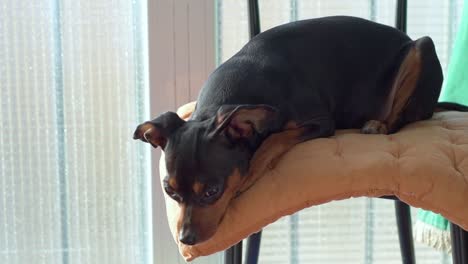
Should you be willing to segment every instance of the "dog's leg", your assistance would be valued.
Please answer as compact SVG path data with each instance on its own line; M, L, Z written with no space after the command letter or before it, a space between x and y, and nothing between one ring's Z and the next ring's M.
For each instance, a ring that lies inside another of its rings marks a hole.
M250 162L250 168L247 177L244 178L240 192L242 192L247 189L257 180L258 176L262 175L267 171L273 169L282 156L295 145L301 142L300 137L303 133L303 129L299 128L291 128L291 129L270 135L261 145L254 155Z
M314 119L300 123L290 122L284 127L284 131L270 135L262 144L255 153L250 164L250 170L242 185L243 186L241 192L250 187L257 179L254 177L262 175L265 171L274 169L281 158L285 154L294 146L305 141L316 138L332 136L334 133L334 122L329 118L324 118L322 119Z
M439 95L442 81L442 73L432 40L428 37L424 37L415 41L403 61L394 80L386 103L384 107L383 113L379 120L371 120L366 123L361 130L362 133L373 134L382 134L394 133L400 128L408 123L424 119L431 117Z
M361 129L361 133L366 134L388 134L387 125L381 121L375 120L368 120Z
M384 105L384 108L381 115L378 120L371 120L365 123L365 124L361 130L362 133L369 134L385 134L389 133L392 127L408 102L416 87L417 79L419 77L421 66L420 52L416 47L416 45L413 45L405 57L402 63L392 84L387 100Z
M292 132L288 137L281 137L276 146L283 146L276 151L276 156L270 161L269 166L270 168L274 168L282 156L284 154L295 145L305 141L317 138L324 137L328 137L333 135L335 131L335 127L334 122L331 118L327 117L321 117L319 118L314 118L297 124L297 129L292 130L296 132Z

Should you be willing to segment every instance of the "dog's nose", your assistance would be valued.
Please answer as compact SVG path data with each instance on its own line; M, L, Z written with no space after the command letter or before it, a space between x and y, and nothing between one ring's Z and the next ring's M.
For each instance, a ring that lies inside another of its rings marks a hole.
M194 245L196 242L196 234L195 236L194 232L181 232L179 235L179 241L183 243L183 244L190 245Z

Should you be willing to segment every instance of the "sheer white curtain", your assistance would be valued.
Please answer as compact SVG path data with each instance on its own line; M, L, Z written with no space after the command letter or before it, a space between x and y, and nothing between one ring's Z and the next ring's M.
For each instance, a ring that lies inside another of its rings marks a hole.
M11 264L42 263L48 264L61 263L150 263L152 258L149 182L149 149L130 140L136 123L148 118L146 62L146 1L104 0L83 1L79 0L5 0L0 2L0 234L0 263Z

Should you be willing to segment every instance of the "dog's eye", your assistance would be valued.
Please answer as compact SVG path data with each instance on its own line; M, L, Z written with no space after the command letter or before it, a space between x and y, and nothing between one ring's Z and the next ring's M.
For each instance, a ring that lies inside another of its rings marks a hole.
M219 193L219 187L217 186L211 186L205 190L204 195L205 198L209 198L214 196Z

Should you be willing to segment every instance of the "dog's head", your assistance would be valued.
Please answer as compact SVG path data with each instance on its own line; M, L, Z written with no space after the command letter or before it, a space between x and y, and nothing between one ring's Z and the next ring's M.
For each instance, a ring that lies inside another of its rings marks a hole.
M212 118L201 121L194 120L184 121L176 113L167 112L150 121L140 124L134 134L134 139L139 139L150 144L154 147L161 147L165 154L167 174L163 181L164 189L168 196L177 201L181 210L178 219L179 240L184 244L193 245L204 241L214 235L230 201L239 190L243 176L247 173L250 159L265 137L278 126L278 111L272 107L265 105L228 105L220 108Z

